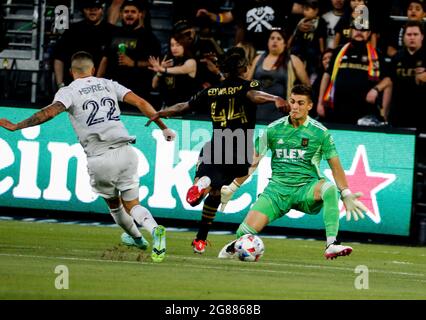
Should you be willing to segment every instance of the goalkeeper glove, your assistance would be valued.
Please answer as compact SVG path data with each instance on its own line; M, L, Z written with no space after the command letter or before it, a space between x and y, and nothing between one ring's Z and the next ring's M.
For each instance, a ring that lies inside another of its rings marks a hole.
M341 195L344 205L346 209L346 220L349 221L351 220L351 214L356 222L357 220L358 222L358 217L362 218L363 220L364 216L363 211L366 212L369 210L367 208L358 198L362 197L363 194L360 192L353 194L349 189L345 189L341 191Z
M223 212L226 206L229 201L233 196L233 194L237 191L240 186L235 180L229 185L226 185L222 186L221 191L221 206L220 211L222 211Z

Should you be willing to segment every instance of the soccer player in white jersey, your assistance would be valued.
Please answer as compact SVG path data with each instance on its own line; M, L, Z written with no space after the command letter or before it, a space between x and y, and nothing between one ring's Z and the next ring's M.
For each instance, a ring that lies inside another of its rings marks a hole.
M61 88L54 97L53 103L37 112L30 117L16 124L6 119L0 119L0 126L13 131L41 124L53 118L62 112L67 111L73 127L87 156L88 169L92 190L105 199L114 220L125 232L121 237L123 243L127 245L146 249L149 244L143 237L134 220L153 236L153 243L151 256L153 261L160 262L164 259L166 249L165 228L157 224L150 212L139 204L139 177L137 173L138 161L137 155L130 145L135 142L136 136L130 136L120 119L120 110L117 101L123 101L136 107L148 117L152 117L157 111L145 100L115 81L94 77L95 70L90 53L80 51L74 54L71 59L71 71L74 81L68 86ZM162 131L166 140L171 141L175 138L175 134L159 118L156 123Z
M245 219L240 225L236 233L237 239L245 234L258 234L266 225L283 216L292 208L313 215L318 214L322 208L327 242L324 256L328 259L349 255L352 251L352 247L341 245L336 239L339 227L339 213L338 198L339 190L346 209L347 221L353 214L354 219L363 218L367 208L358 199L363 194L351 192L332 137L328 130L321 124L307 115L313 106L311 88L303 85L296 85L292 90L289 100L290 108L289 116L284 117L270 124L267 129L266 134L257 139L253 164L249 174L254 171L262 157L269 148L272 152L271 164L272 176L267 186L253 205ZM250 175L236 179L229 185L222 187L221 192L222 212L224 207L238 188ZM319 164L322 159L327 160L332 172L336 185L324 179L319 170ZM235 255L234 240L223 248L219 254L219 258L231 258Z

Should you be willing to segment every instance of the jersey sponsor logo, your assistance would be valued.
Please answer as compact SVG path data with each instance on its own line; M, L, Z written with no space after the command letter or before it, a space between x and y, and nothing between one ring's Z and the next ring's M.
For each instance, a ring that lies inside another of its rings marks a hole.
M251 80L250 87L252 88L257 87L261 86L260 85L259 81L255 80L253 80L252 82Z
M276 156L277 158L290 159L294 159L298 160L301 159L305 159L306 150L294 149L277 149L275 150Z
M396 70L396 74L400 77L410 77L414 78L416 75L416 69L414 68L397 68Z
M273 26L272 26L270 22L275 20L275 13L274 9L268 6L262 6L264 7L259 7L249 10L246 15L246 21L248 25L247 28L248 31L252 31L258 33L264 32L266 30L271 30Z

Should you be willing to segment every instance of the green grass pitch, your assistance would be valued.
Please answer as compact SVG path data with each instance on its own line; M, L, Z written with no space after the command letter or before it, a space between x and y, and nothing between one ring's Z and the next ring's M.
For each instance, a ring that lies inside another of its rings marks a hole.
M211 244L204 255L195 255L189 245L195 233L167 231L167 243L168 255L162 263L151 263L149 253L119 245L121 229L104 226L91 226L13 221L0 221L0 299L132 299L155 300L200 300L245 299L249 300L324 299L426 299L426 248L417 247L348 243L355 249L350 256L327 262L323 256L324 242L318 241L282 239L263 237L265 245L265 255L258 263L250 263L233 260L222 261L216 258L218 252L224 244L233 239L233 235L210 235ZM55 289L55 280L59 275L54 272L58 265L66 266L69 272L69 289ZM355 284L359 275L364 276L363 284L368 284L368 289L357 289ZM364 273L356 273L355 269L361 265L368 267L368 283ZM145 233L148 240L152 239Z

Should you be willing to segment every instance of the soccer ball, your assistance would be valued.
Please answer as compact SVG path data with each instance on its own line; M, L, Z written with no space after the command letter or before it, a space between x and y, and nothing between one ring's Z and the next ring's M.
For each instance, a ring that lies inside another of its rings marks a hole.
M242 236L236 241L235 246L235 250L238 257L241 261L251 262L255 262L259 260L262 256L265 250L263 241L259 237L251 234L247 234Z

